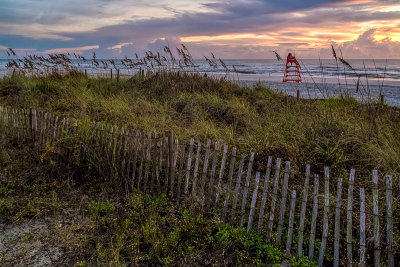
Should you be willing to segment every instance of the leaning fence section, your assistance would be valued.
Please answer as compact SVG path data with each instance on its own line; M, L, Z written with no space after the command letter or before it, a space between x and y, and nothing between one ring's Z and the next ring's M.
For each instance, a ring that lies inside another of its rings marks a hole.
M255 232L264 236L266 241L280 247L286 255L300 257L304 255L316 261L320 267L329 262L335 266L344 265L381 265L395 266L395 259L399 257L394 239L397 219L393 196L393 178L390 174L380 177L375 169L371 175L371 188L359 188L355 183L357 176L354 169L350 170L348 177L330 177L329 168L325 167L321 176L312 173L311 165L306 165L302 174L292 172L289 160L285 162L279 158L267 157L266 171L260 172L254 169L254 153L246 154L238 154L236 148L208 140L204 143L193 140L176 140L171 132L160 134L129 129L108 123L57 117L49 113L32 109L15 109L0 106L0 133L9 137L16 142L23 142L44 149L60 149L60 155L67 160L72 160L77 155L90 162L96 162L97 170L105 179L121 186L127 195L136 189L149 193L165 193L178 203L184 202L201 206L205 212L217 214L222 221L244 228L248 232ZM384 187L378 186L380 180L384 183Z

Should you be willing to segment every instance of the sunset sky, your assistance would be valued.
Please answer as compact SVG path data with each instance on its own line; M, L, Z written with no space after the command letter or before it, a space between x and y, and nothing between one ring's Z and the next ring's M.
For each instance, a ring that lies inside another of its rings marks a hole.
M345 1L325 0L230 0L223 1L209 0L65 0L0 0L0 49L15 48L20 54L37 53L74 52L88 55L94 51L101 57L121 57L125 55L131 56L136 52L140 53L146 50L158 50L166 44L173 46L183 43L189 47L194 57L201 57L212 52L223 59L274 58L273 49L283 54L293 50L303 58L331 58L330 44L341 48L345 58L400 58L400 0L349 0Z

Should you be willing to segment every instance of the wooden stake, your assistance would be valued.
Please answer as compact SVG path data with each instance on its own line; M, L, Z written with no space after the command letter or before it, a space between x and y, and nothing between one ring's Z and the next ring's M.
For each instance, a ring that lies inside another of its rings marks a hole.
M323 266L324 258L325 251L326 247L328 232L328 223L329 217L328 219L329 211L329 168L325 166L324 171L324 200L323 221L323 231L321 241L321 246L319 254L318 265L319 266Z
M316 230L316 224L318 209L318 204L319 184L319 176L315 174L314 179L314 191L313 206L311 223L310 240L309 249L309 253L308 255L309 259L313 260L314 256L314 249L315 243L314 245L315 240Z
M372 189L373 197L373 213L374 235L374 263L375 267L379 267L380 265L380 257L381 253L380 244L380 239L379 220L379 216L378 195L378 174L377 170L373 170L372 175L373 185Z
M390 267L394 267L393 243L393 225L392 204L392 176L390 175L386 175L386 210L387 232L387 244L388 266Z
M247 228L247 232L249 232L251 228L252 224L255 207L257 198L258 190L259 186L260 174L259 172L256 172L255 188L253 192L251 204L248 221Z
M243 168L245 155L242 155L241 158L239 166L239 171L238 169L236 184L234 193L232 206L231 213L230 223L233 224L236 212L236 208L237 204L239 191L241 184L241 180L243 172Z
M222 216L222 220L225 221L227 209L227 207L229 200L230 197L232 184L233 176L235 162L236 152L236 148L234 147L233 146L231 154L231 158L228 177L228 182L225 189L225 198L224 203Z
M295 210L296 194L296 190L294 190L292 191L290 208L289 223L288 232L286 246L286 256L289 257L291 253L292 237L293 233L294 215Z
M347 266L352 266L352 219L353 213L352 215L353 201L353 194L354 180L355 170L351 168L349 179L348 193L347 208L347 223L346 234L347 254Z
M334 237L334 257L333 266L335 267L339 266L339 252L340 232L340 219L341 203L342 187L342 183L343 179L339 177L337 187L336 208L335 214Z
M360 267L365 267L366 265L366 222L365 217L366 219L365 212L365 192L364 188L360 188Z
M278 186L280 175L280 171L281 159L279 158L277 158L276 163L275 176L271 202L271 206L270 210L268 223L267 228L266 238L266 242L269 244L272 231L274 219L274 215L276 203L277 196Z
M254 158L254 152L251 152L248 166L246 179L245 184L243 191L243 195L242 199L240 221L239 226L242 227L243 227L244 221L245 210L247 199L247 195L248 193L251 176L252 169Z
M298 257L301 257L303 254L303 243L304 225L306 212L307 202L309 183L310 170L310 166L308 163L306 166L305 177L305 179L302 197L301 209L300 214L300 220L298 232Z
M285 168L283 186L281 199L281 203L279 217L278 221L277 236L276 242L279 246L281 243L281 238L283 225L284 217L286 209L286 202L287 196L288 184L290 168L290 162L288 161L287 160Z
M266 174L265 175L265 179L264 183L262 196L258 222L257 233L260 234L264 219L265 206L266 202L267 195L269 187L271 172L272 161L272 157L270 155L268 158Z

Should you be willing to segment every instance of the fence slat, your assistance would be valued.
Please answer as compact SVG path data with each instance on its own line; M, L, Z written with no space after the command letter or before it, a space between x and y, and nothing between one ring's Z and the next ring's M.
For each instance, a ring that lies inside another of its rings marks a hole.
M252 198L251 204L248 221L247 228L247 232L249 232L251 228L252 224L255 207L257 198L258 190L259 186L260 174L259 172L256 172L255 189L254 187Z
M228 177L228 182L225 189L225 198L223 206L222 219L224 221L225 221L227 209L228 204L231 192L231 191L233 176L235 162L236 152L236 147L233 147L232 150L231 154L231 158Z
M165 145L164 148L163 155L165 155L165 166L164 170L165 172L163 176L164 178L164 184L162 190L163 193L167 194L168 192L170 177L171 165L170 158L170 151L172 151L172 149L170 149L170 144L169 140L168 133L167 131L164 137L163 136Z
M159 147L158 156L157 160L158 160L156 167L156 174L157 188L157 192L160 193L161 193L161 176L163 164L163 149L164 143L163 138L159 138ZM158 134L156 134L157 136L158 138Z
M277 245L281 245L281 240L283 224L286 208L286 203L288 186L290 167L290 163L288 160L286 163L284 174L283 188L282 189L281 202L280 211L278 220L277 237L276 241Z
M158 137L158 133L156 132L155 131L153 135L155 140L154 145L154 149L152 163L152 180L150 186L150 191L152 192L156 192L160 193L160 147L162 146L162 142Z
M335 266L335 267L339 266L339 252L340 232L340 221L341 203L342 187L342 183L343 179L339 177L337 185L336 207L335 215L334 228L334 259L333 266Z
M236 209L238 198L239 191L241 184L241 180L243 171L243 167L244 163L245 155L243 154L240 161L237 176L236 184L234 192L233 200L232 204L231 213L230 223L233 224L236 211Z
M217 162L219 150L220 146L218 140L216 143L215 141L213 156L212 164L210 174L210 178L208 188L208 193L203 197L208 209L213 199L213 194L215 175Z
M201 181L200 193L199 195L202 199L204 195L205 185L207 177L208 168L209 162L210 150L211 140L209 139L207 139L206 146L206 151L203 164L203 168L201 177Z
M133 165L132 168L131 185L132 190L134 187L135 182L137 165L139 149L139 141L141 137L141 133L138 131L137 131L133 140L134 145L133 145L135 149L132 165Z
M150 171L149 172L151 156L152 139L152 135L150 131L147 136L147 146L145 160L145 167L144 176L143 191L146 192L147 190L148 183L149 179L148 180Z
M129 193L129 191L128 178L126 172L127 162L128 154L127 156L128 150L128 142L129 130L128 130L124 133L123 140L123 149L121 165L121 171L120 171L122 179L123 179L124 183L125 193L127 197ZM96 124L96 133L95 137L97 140L97 134L98 124Z
M220 192L221 190L221 184L223 176L223 175L225 168L227 153L228 149L228 145L224 145L223 154L220 169L219 173L217 186L216 191L215 203L218 204Z
M273 190L272 195L271 206L269 214L269 218L267 228L266 239L267 244L270 240L271 235L273 226L274 216L275 209L277 196L278 187L280 175L281 159L279 158L277 158L276 162L276 166L275 173Z
M181 195L182 179L183 174L184 170L184 164L186 148L186 144L184 142L182 145L181 152L179 160L178 175L176 198L176 202L179 203L180 195Z
M392 206L392 176L390 175L386 175L386 210L387 232L387 244L388 266L390 267L394 267L393 243L393 227Z
M295 205L296 199L296 190L293 190L291 196L290 208L289 221L287 238L286 247L286 255L287 257L290 256L292 243L293 228L294 220Z
M318 266L323 266L324 259L327 240L328 232L328 225L329 205L329 168L325 166L324 171L324 200L323 221L323 229L321 241L321 245L319 253Z
M179 141L178 139L173 139L174 144L173 159L171 171L171 175L170 190L170 195L173 196L174 194L175 179L176 173L176 167L178 159ZM172 135L172 132L169 133ZM179 176L179 173L178 174Z
M305 175L305 179L302 196L302 201L301 205L300 218L298 233L298 257L301 257L303 253L303 244L304 226L306 211L308 194L309 182L310 170L310 166L308 163L306 166Z
M242 202L241 206L240 219L239 226L242 227L243 227L244 221L245 211L247 200L247 198L249 187L251 177L252 169L254 158L254 152L250 152L250 157L248 165L247 174L244 187L243 190Z
M360 188L360 267L365 267L366 265L366 225L365 206L365 192L364 188Z
M187 194L188 194L189 183L192 158L193 151L194 139L192 138L191 137L190 142L188 154L187 167L186 171L185 182L184 193Z
M347 266L352 266L352 232L353 228L352 230L353 202L353 192L354 182L355 170L351 168L349 179L348 191L347 210L347 218L346 235L347 255Z
M315 239L316 231L316 224L318 209L318 204L319 184L319 177L316 173L314 176L314 189L313 206L311 224L310 237L310 241L308 255L309 259L313 260L314 256Z
M257 229L257 233L260 234L264 219L265 206L266 202L267 194L269 189L270 179L271 170L272 162L272 156L269 156L268 158L267 167L264 183L262 196L259 214L258 225Z
M140 154L141 152L140 161L138 172L138 178L137 189L140 189L141 184L142 180L142 176L143 172L144 163L146 155L146 141L147 139L145 135L145 132L143 132L142 135L141 149Z
M378 174L377 170L373 170L372 175L373 185L372 189L373 197L373 213L374 235L374 263L375 267L381 266L380 265L380 257L381 253L380 246L380 237L379 220L379 216L378 195Z
M196 190L198 174L199 163L201 150L201 144L199 141L197 145L197 150L195 159L194 172L193 178L192 191L192 195L195 196L196 194Z

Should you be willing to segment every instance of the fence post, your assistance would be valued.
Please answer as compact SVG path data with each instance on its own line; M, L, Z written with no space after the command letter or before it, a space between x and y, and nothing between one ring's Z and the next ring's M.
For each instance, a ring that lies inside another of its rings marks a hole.
M392 176L390 175L386 175L386 209L387 231L387 246L388 262L388 266L390 267L394 267L393 245L393 227L392 206Z
M188 154L187 166L186 171L185 182L184 193L187 194L188 194L189 180L190 176L190 172L192 160L193 148L194 143L194 139L192 137L190 140L190 144Z
M181 155L179 164L178 177L177 190L177 194L176 199L178 205L180 197L181 192L182 180L182 172L184 172L184 159L186 148L186 144L184 144L181 151L182 152Z
M113 78L113 71L111 67L110 72L110 77L112 81Z
M117 75L116 79L117 85L119 84L120 74L120 70L118 69L116 69L117 73Z
M236 184L234 193L231 211L231 214L230 223L233 224L235 215L238 198L239 188L240 190L241 181L243 170L244 161L245 155L243 154L240 161L239 168L237 176Z
M256 175L255 188L253 192L251 204L249 215L249 217L247 227L247 232L249 232L251 228L252 224L255 207L257 198L258 190L259 186L260 174L259 172L256 172Z
M146 192L147 190L147 188L149 180L148 178L149 176L149 169L150 165L151 155L152 139L152 135L150 131L147 136L148 142L145 158L145 169L144 176L143 191Z
M293 230L294 218L295 207L296 197L296 190L294 190L292 191L290 209L289 222L287 239L286 246L286 255L287 257L290 256L292 241Z
M225 221L227 209L228 202L229 202L231 186L232 186L233 175L235 162L236 152L236 147L233 147L232 150L231 154L231 158L228 177L228 182L226 186L225 194L225 198L223 206L222 220Z
M192 190L192 195L195 196L196 194L196 187L197 183L198 171L200 156L201 148L201 144L199 141L197 145L197 150L196 155L194 169L193 179Z
M325 166L324 171L324 201L323 222L323 230L321 242L321 246L319 256L318 264L319 266L323 266L324 256L326 245L328 233L328 225L329 205L329 168Z
M169 162L169 179L168 179L170 184L173 184L173 180L175 175L175 171L174 160L175 159L174 154L174 140L173 131L171 130L169 130L167 134L168 134L168 144ZM168 191L168 188L166 188L166 191ZM168 187L168 182L167 185Z
M136 175L136 171L138 162L139 144L140 144L141 133L138 131L136 131L135 138L134 137L135 146L135 150L133 160L132 166L133 165L132 169L131 182L131 188L133 189L134 187Z
M353 213L352 215L353 205L353 192L354 180L355 170L351 168L349 179L348 193L347 208L347 222L346 233L347 253L347 266L352 266L352 219Z
M310 170L310 166L308 163L306 166L305 177L305 179L302 197L301 209L300 214L300 220L298 232L298 257L301 257L303 253L303 242L304 226L305 218L307 203L308 192L309 182Z
M170 195L173 196L174 194L174 190L176 171L176 167L178 159L179 144L179 140L177 139L172 138L174 142L173 165L172 163L171 174L172 172L170 187ZM179 172L178 175L179 177Z
M208 193L206 192L203 198L205 203L206 203L207 209L213 201L214 185L215 175L217 163L218 155L220 147L220 145L218 141L216 141L214 145L214 152L212 156L212 163L210 173L210 178L208 188Z
M378 196L378 174L377 170L373 170L372 174L373 186L372 190L373 196L373 210L374 238L374 263L375 267L381 266L380 265L380 256L381 252L380 247L380 238L379 221L379 217Z
M360 188L360 267L365 267L366 265L366 239L365 210L365 192L364 188Z
M267 167L264 184L262 196L260 209L259 216L257 232L259 235L261 232L261 228L263 223L264 217L265 207L268 190L270 181L271 168L272 162L272 156L269 156L268 158Z
M200 194L199 193L200 198L203 198L204 193L205 189L205 183L207 178L207 174L208 170L210 153L211 140L209 139L207 139L205 157L204 156L203 168L201 177L201 181Z
M317 214L318 210L318 204L319 184L319 176L315 174L314 179L314 192L313 207L311 223L310 239L309 250L309 256L308 254L309 259L313 259L314 257L314 247L316 227Z
M279 246L281 243L281 238L283 225L284 217L286 209L286 200L287 196L288 184L290 168L290 162L288 161L287 160L285 168L283 186L282 193L280 210L278 224L277 234L277 238L276 242Z
M337 267L338 265L339 267L339 252L340 232L340 217L341 205L342 185L342 178L339 178L338 181L337 187L336 208L335 214L334 237L334 259L333 266Z
M241 214L239 226L242 227L244 223L244 217L246 204L247 200L247 196L249 188L250 181L252 169L254 158L254 152L251 152L248 166L246 179L245 181L245 185L243 190L243 194L241 208Z
M216 197L215 202L217 205L219 198L219 196L221 188L221 183L223 176L224 171L226 162L226 156L228 149L228 145L224 145L223 155L221 164L220 169L218 180L218 182L216 192Z
M266 240L267 244L270 240L271 234L273 226L274 216L278 187L280 175L280 171L281 159L279 158L277 158L276 163L276 168L275 173L273 190L272 194L271 205L268 223L267 227Z

